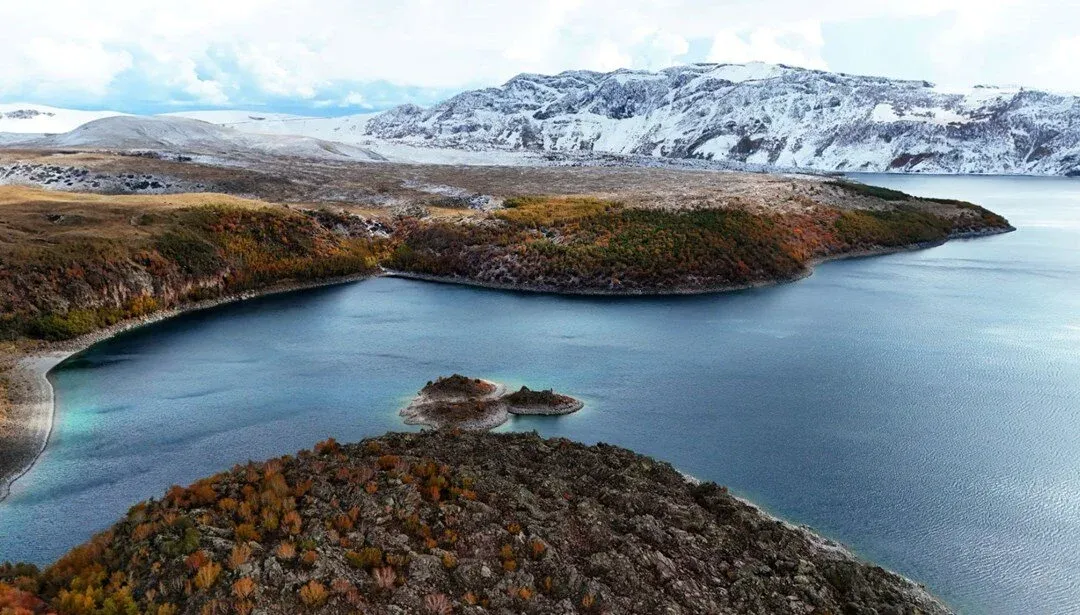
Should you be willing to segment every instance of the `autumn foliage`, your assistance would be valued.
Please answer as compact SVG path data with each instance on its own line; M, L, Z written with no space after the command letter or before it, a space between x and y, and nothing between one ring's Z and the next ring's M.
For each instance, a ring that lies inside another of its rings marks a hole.
M981 211L950 219L903 203L879 210L846 210L810 203L808 211L781 212L726 208L679 211L637 209L595 199L532 197L507 201L508 209L494 213L500 224L466 225L433 220L405 222L401 231L401 241L387 262L390 267L403 271L526 288L570 291L653 292L718 289L793 278L804 272L813 259L861 249L882 248L945 240L951 232L1005 223L978 215Z

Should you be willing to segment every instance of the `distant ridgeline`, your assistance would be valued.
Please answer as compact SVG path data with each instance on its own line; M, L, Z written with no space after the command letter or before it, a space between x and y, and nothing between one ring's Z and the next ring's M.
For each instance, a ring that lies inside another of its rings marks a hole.
M570 71L551 76L522 74L500 87L466 92L425 110L409 104L380 114L366 124L369 135L444 147L603 152L679 158L700 158L746 162L791 169L856 172L907 172L1080 175L1080 98L1014 88L978 87L960 92L940 89L924 81L902 81L754 63L743 65L696 64L652 72L621 70L609 73Z

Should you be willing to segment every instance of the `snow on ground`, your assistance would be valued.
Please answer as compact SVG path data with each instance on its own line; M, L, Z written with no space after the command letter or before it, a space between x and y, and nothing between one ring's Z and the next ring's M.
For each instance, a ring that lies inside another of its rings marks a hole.
M475 165L479 166L502 165L525 165L539 163L539 157L536 153L492 150L488 151L471 151L443 148L432 148L380 140L364 134L366 123L378 113L361 114L329 118L300 116L283 114L267 114L251 111L198 111L175 113L167 116L196 119L216 124L245 133L262 135L301 136L360 147L375 153L389 161L422 164Z
M371 113L329 118L300 116L284 114L269 114L252 111L196 111L170 114L170 116L196 119L224 126L248 133L278 135L298 135L350 144L360 144L367 139L363 133L368 120L377 113Z
M220 125L236 126L246 124L258 124L264 122L272 123L285 120L306 119L302 116L279 113L268 113L256 111L240 110L203 110L199 111L189 111L160 114L160 117L177 117L198 120Z
M380 156L366 149L347 144L330 142L303 136L254 134L202 121L178 117L121 116L95 120L66 133L39 139L26 144L41 147L65 147L181 151L187 153L239 154L252 152L275 155L316 158L364 160L381 160Z
M913 107L904 110L898 113L893 103L878 103L871 112L871 120L877 122L891 122L908 121L923 122L938 125L946 125L956 123L966 123L973 120L968 117L951 110L939 108Z
M397 143L369 138L369 140L358 142L358 146L364 147L392 162L420 164L461 165L478 166L529 166L546 164L543 153L515 151L491 150L467 150L427 147Z
M0 103L0 133L23 133L52 134L68 132L90 121L124 114L113 111L88 111L67 109L27 103Z
M743 64L721 64L707 74L711 77L721 79L735 83L742 83L748 81L769 79L783 75L786 71L784 67L773 64L769 64L761 62L751 62Z

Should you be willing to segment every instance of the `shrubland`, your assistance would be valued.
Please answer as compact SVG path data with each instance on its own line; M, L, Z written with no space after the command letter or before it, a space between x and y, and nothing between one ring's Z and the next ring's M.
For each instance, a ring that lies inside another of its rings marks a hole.
M44 569L15 565L0 566L0 612L37 615L269 613L531 613L834 613L847 612L946 613L943 606L909 581L858 560L802 530L770 518L713 483L692 484L667 464L607 445L587 446L560 439L544 441L534 434L469 434L446 431L421 434L390 434L349 446L328 440L294 456L243 464L132 507L121 521Z
M843 208L813 203L794 211L769 211L734 207L680 210L634 208L615 201L576 197L524 197L507 200L505 210L496 211L486 223L461 224L439 219L407 220L400 230L398 243L387 262L388 267L407 272L518 288L571 292L655 293L717 290L792 279L805 273L814 260L851 252L881 250L940 242L956 234L1006 228L1005 220L972 204L928 207L902 201L913 200L909 195L885 193L889 201L867 188L883 206L863 209Z
M240 204L207 196L204 204L149 208L122 204L92 208L83 203L22 208L8 222L0 248L0 339L27 337L49 340L69 339L122 321L191 302L287 284L303 284L375 271L383 247L378 240L334 232L337 221L323 213L319 219L284 207ZM3 205L9 212L17 209L12 205Z

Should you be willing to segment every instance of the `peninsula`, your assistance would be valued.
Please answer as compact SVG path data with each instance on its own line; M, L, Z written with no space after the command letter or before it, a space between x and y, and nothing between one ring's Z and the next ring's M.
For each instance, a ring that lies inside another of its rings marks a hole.
M774 518L713 484L689 481L667 464L609 445L584 446L564 439L544 440L533 434L486 434L438 430L420 434L390 434L347 446L328 440L294 456L243 465L185 487L173 486L162 498L135 505L120 522L42 571L30 566L0 566L0 608L11 604L31 614L99 612L173 614L224 613L488 613L739 613L781 615L815 613L950 613L949 609L913 582L858 559L840 545Z

